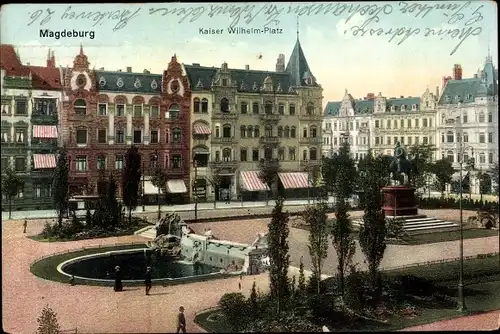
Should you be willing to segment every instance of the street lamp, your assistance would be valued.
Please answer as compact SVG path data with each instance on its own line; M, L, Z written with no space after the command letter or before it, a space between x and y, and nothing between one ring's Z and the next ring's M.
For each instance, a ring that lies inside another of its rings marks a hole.
M145 177L144 173L145 169L144 165L145 161L143 159L142 164L142 201L141 199L142 205L142 211L145 212Z
M196 184L197 182L197 172L198 164L196 159L193 159L193 165L195 173L194 175L193 188L192 186L195 203L195 222L197 222L198 201L197 194Z
M304 159L304 162L306 166L305 169L307 172L307 192L308 204L310 204L310 173L309 168L308 159Z

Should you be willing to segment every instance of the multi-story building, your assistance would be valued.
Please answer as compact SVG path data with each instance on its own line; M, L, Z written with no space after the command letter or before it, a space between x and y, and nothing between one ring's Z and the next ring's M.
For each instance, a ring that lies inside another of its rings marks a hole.
M338 102L328 102L325 108L323 126L323 137L324 143L323 156L329 156L338 151L342 142L347 139L351 146L351 153L355 159L365 157L370 148L375 154L392 155L395 144L399 142L403 145L409 146L416 143L435 144L435 117L438 91L435 95L427 89L421 97L415 97L385 98L380 92L377 97L369 93L365 98L356 100L346 91L343 100Z
M492 62L492 57L488 56L485 61L484 68L471 78L462 79L462 70L459 65L455 65L452 77L443 78L443 91L439 99L437 111L437 139L438 154L440 158L448 158L452 163L453 167L458 170L460 166L459 161L469 162L473 158L475 170L469 174L464 171L463 176L469 178L471 193L479 193L478 171L486 172L491 168L493 163L498 161L498 83L497 73ZM459 178L458 172L452 177L456 182ZM483 181L491 185L491 179ZM468 164L464 162L463 167Z
M2 94L1 118L2 122L2 167L13 166L15 171L24 182L24 186L19 193L13 204L14 209L43 209L52 207L51 192L52 176L55 165L58 142L58 110L61 97L61 72L55 65L55 55L49 51L46 66L37 66L23 65L12 45L2 45L2 72L1 76Z
M262 159L276 158L280 161L281 169L279 187L286 189L304 189L308 187L308 178L310 167L319 165L321 148L322 90L309 67L298 38L286 68L284 54L279 54L275 71L251 70L248 65L243 69L230 69L226 62L220 68L204 67L198 64L184 65L190 80L195 97L193 101L193 128L201 129L193 131L193 153L197 156L204 155L209 167L208 176L215 174L220 175L219 189L213 189L217 198L222 194L230 193L231 197L256 198L267 188L258 178L258 162ZM205 128L211 126L210 132Z
M88 60L81 47L79 55L75 57L73 68L65 70L64 101L62 116L63 139L67 146L70 163L70 193L79 195L84 191L92 193L96 191L96 184L100 174L112 172L119 181L127 149L133 145L138 147L141 157L144 195L158 195L158 189L152 185L150 179L152 170L157 166L165 169L169 179L166 188L167 192L181 200L186 199L187 191L186 182L189 182L189 113L191 94L187 77L183 75L181 66L174 55L162 75L152 74L147 71L135 74L129 66L126 72L118 71L90 70Z

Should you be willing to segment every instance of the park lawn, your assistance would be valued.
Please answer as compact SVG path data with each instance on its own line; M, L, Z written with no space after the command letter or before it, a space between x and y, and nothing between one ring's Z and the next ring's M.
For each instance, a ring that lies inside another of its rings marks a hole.
M445 231L447 232L428 233L424 234L410 235L404 240L389 240L387 244L408 245L420 245L425 244L459 240L460 238L460 231ZM471 228L469 229L463 229L463 238L468 239L481 238L493 236L498 236L498 230L475 228Z

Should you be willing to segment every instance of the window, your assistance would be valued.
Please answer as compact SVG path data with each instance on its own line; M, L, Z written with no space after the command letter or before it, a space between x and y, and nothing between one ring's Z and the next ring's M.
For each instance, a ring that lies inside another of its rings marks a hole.
M337 122L334 122L334 131L337 131Z
M317 136L317 127L315 126L311 126L310 129L310 135L312 138L316 138Z
M432 127L432 118L430 118L429 121L429 127Z
M289 148L289 160L294 161L296 160L295 149L296 148Z
M98 129L98 143L106 143L106 129Z
M303 150L303 155L302 160L305 161L307 160L307 150Z
M9 115L10 113L10 105L6 104L2 104L2 114L5 115Z
M463 133L463 142L468 142L468 134L467 133Z
M290 130L290 136L291 138L295 138L296 136L296 127L294 126L292 126Z
M151 105L153 106L150 106L150 115L151 119L155 119L159 118L159 106L155 105Z
M169 129L166 129L165 134L165 143L169 144L168 143L170 142L170 133ZM167 160L168 162L168 157L166 158Z
M142 131L140 130L134 130L133 133L133 143L138 144L142 143Z
M404 137L400 137L400 143L404 145L405 141L404 142Z
M398 141L398 137L393 137L394 142L393 140L394 144L396 144Z
M278 112L280 115L284 115L285 109L285 105L283 104L279 104L278 107Z
M419 128L419 119L415 119L415 127L418 128Z
M172 133L173 134L172 141L177 144L181 143L181 136L182 132L180 128L175 128Z
M387 137L387 145L390 145L391 143L391 137Z
M280 161L284 161L285 159L285 153L283 148L279 148L278 151L278 160Z
M445 141L445 134L443 133L441 133L441 142L444 143Z
M394 120L394 129L397 129L398 128L398 124L397 120Z
M23 198L24 196L24 185L22 186L18 189L18 193L16 197L19 199Z
M193 112L195 113L199 113L200 111L200 100L199 98L195 98L193 102Z
M273 149L270 147L266 146L264 149L264 158L265 160L269 160L273 159Z
M86 104L85 100L81 99L79 99L75 101L74 106L74 110L76 115L86 115Z
M489 153L488 156L488 163L492 164L493 162L493 153Z
M308 134L307 127L304 127L303 130L303 138L307 138Z
M86 156L77 156L76 159L76 170L79 171L86 171L87 169L87 161Z
M375 137L375 144L377 145L381 144L380 143L379 137Z
M253 135L253 128L250 124L247 128L246 132L246 136L249 138L251 138Z
M494 133L490 132L488 134L488 143L493 143L493 134Z
M272 137L272 126L268 125L266 125L264 129L265 133L264 134L265 137Z
M289 115L293 116L296 113L295 104L290 104L289 107Z
M468 153L464 153L462 157L463 158L462 162L467 163L469 161L469 157Z
M242 102L241 105L240 110L241 108L241 114L247 114L248 112L248 104L246 102Z
M222 133L222 137L225 138L231 138L232 136L231 125L227 124L224 124L223 126Z
M125 138L124 131L123 129L117 129L116 131L116 135L115 142L118 144L123 144L125 142Z
M492 112L489 112L488 115L488 122L491 122L489 123L493 122Z
M310 156L310 160L314 161L317 160L317 149L313 147L314 148L310 148L309 154Z
M2 129L1 132L1 142L8 142L10 137L10 129Z
M447 142L449 143L453 143L454 141L454 136L453 132L449 131L447 133Z
M447 158L450 163L454 163L454 155L453 151L448 151L447 154Z
M375 128L379 128L379 120L375 120Z
M125 116L125 105L123 104L117 104L116 107L116 116L121 117Z
M173 154L172 157L172 168L175 169L180 169L181 167L181 155L179 154Z
M229 111L229 103L228 99L224 98L223 98L220 103L220 111L224 113L228 113Z
M264 107L265 114L273 114L273 103L270 101L266 101Z
M309 115L314 115L315 107L314 109L314 104L311 102L309 102L306 107L306 114Z
M412 127L412 124L411 119L408 119L407 122L407 127L410 128Z
M352 130L353 130L353 122L349 122L349 129Z
M26 137L26 130L22 129L17 129L15 130L15 134L16 142L19 143L25 143Z
M479 136L479 143L485 143L485 135L484 133L480 133Z
M260 130L259 126L255 126L254 129L254 138L259 138L260 136Z
M420 141L418 136L415 136L415 144L418 144L419 142Z
M355 126L356 126L356 130L360 129L359 128L359 121L356 121Z
M15 114L18 115L27 115L28 112L27 107L27 100L25 99L21 99L19 100L15 100Z
M49 185L45 185L37 184L38 185L34 185L34 197L37 198L47 198L52 196L52 187L49 183Z
M290 136L290 130L289 126L285 126L284 131L284 136L285 138L289 138Z
M480 111L479 116L478 120L479 119L478 121L481 123L484 123L485 121L485 116L483 112L481 112Z
M279 136L280 138L283 137L283 128L282 126L278 126L277 131L278 138Z
M216 151L215 154L216 152L215 157L215 161L218 162L220 161L220 151Z
M97 159L97 169L106 169L106 160L105 156L98 156Z
M150 157L150 168L157 168L158 166L158 155L154 154L151 154Z
M224 78L223 80L222 78L222 86L227 86L228 84L228 80Z
M253 148L252 153L252 161L259 161L259 150L257 148Z
M17 171L21 172L26 170L26 159L23 157L16 157L15 160L15 171Z
M10 167L10 159L5 157L2 157L1 159L1 163L0 165L2 170L6 169L6 168Z
M479 158L479 162L482 164L486 163L485 153L484 155L484 153L480 153Z
M391 120L387 120L387 129L391 129Z
M80 145L84 145L87 144L87 130L85 129L77 129L76 134L76 143Z
M410 137L412 136L408 137L408 145L412 145L412 137Z
M107 114L107 105L102 103L99 103L98 108L98 115L101 116L106 116Z
M116 155L118 156L115 156L115 169L119 169L117 170L123 169L124 161L124 157L120 155Z
M204 98L203 98L201 102L201 112L204 113L208 113L208 99Z
M168 115L167 119L172 119L170 120L178 119L179 117L179 111L180 113L179 105L174 103L174 104L171 105L167 113Z
M150 135L150 142L151 144L155 144L159 143L159 138L158 134L159 134L158 130L151 130Z
M240 136L241 138L245 138L246 136L246 127L247 126L243 125L240 128Z
M467 114L464 114L463 117L463 123L467 123L468 122L468 118Z
M256 102L255 101L252 105L252 110L253 114L259 114L259 104Z
M242 148L240 151L240 159L242 162L246 162L247 160L247 150L246 148Z

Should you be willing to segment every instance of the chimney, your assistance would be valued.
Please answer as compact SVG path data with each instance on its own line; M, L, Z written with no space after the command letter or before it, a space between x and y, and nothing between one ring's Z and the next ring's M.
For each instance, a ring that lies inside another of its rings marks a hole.
M105 70L104 67L99 68L100 71L104 71Z
M404 98L404 96L400 96L400 98Z
M128 73L131 73L132 71L132 67L127 67L126 69Z
M150 74L149 70L145 69L143 71L144 74Z
M117 72L122 72L122 69L118 69Z
M474 78L478 78L478 74L476 74L478 73L474 74Z
M453 80L462 80L462 69L460 64L455 64L453 70Z
M373 93L368 93L366 97L367 100L374 100L375 96L375 94Z
M245 65L245 70L249 71L247 70L249 70L249 65Z

